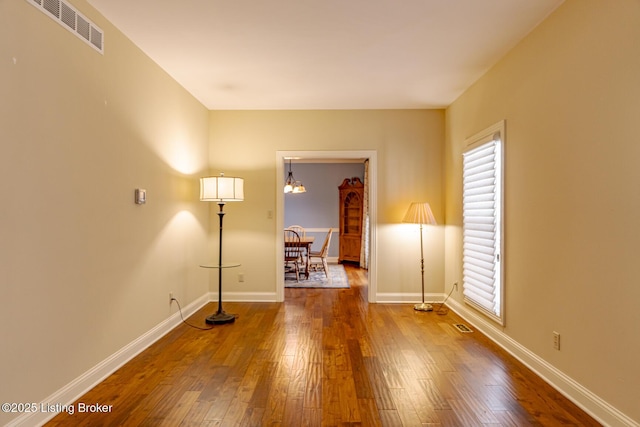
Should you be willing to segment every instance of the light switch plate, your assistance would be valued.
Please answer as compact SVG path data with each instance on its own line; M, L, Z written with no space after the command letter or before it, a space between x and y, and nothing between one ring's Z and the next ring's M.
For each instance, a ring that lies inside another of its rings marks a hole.
M135 203L138 204L145 204L146 202L146 190L144 189L136 189L135 192Z

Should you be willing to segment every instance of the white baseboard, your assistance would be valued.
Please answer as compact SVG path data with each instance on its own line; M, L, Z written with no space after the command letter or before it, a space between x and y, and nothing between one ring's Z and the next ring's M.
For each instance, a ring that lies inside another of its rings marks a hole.
M501 331L490 321L474 310L453 300L449 300L447 304L452 310L526 366L554 388L605 426L618 427L640 427L640 424L627 416L546 361L535 354Z
M261 293L257 292L223 292L223 301L226 302L276 302L276 292L265 292ZM211 301L218 301L218 292L214 293L211 293Z
M79 398L105 379L114 372L165 335L181 323L180 313L176 312L168 318L115 353L39 403L38 408L50 404L71 405ZM6 424L5 427L26 427L41 426L58 414L57 413L47 412L34 412L32 413L25 413ZM183 316L186 318L191 315L212 300L211 294L207 293L182 309Z
M418 293L376 293L376 303L418 303L422 302L422 294ZM425 302L435 302L440 303L443 299L443 294L434 294L430 293L425 295Z

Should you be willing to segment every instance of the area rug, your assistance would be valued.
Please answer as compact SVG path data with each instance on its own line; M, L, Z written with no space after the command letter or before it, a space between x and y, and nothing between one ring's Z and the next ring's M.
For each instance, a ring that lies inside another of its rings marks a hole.
M295 275L294 273L285 273L285 287L294 288L329 288L333 289L338 288L350 288L347 275L343 265L341 264L329 264L329 278L326 277L323 271L311 271L309 279L300 278L300 282L296 282Z

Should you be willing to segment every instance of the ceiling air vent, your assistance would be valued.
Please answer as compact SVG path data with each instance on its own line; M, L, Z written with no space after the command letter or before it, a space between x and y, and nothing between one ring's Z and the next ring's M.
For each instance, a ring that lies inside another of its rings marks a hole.
M100 53L104 54L103 43L103 31L71 5L61 0L26 0L31 4L53 19L65 28L74 34Z
M56 18L59 18L60 12L60 1L58 0L44 0L43 3L43 8Z

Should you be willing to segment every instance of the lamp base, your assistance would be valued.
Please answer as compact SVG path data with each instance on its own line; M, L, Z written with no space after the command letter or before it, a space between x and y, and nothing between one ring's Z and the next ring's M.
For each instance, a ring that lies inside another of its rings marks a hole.
M431 304L425 303L419 303L421 304L417 304L414 306L414 310L419 311L433 311L433 307Z
M235 320L235 315L229 314L223 311L212 315L206 318L205 322L208 324L222 324L233 323Z

